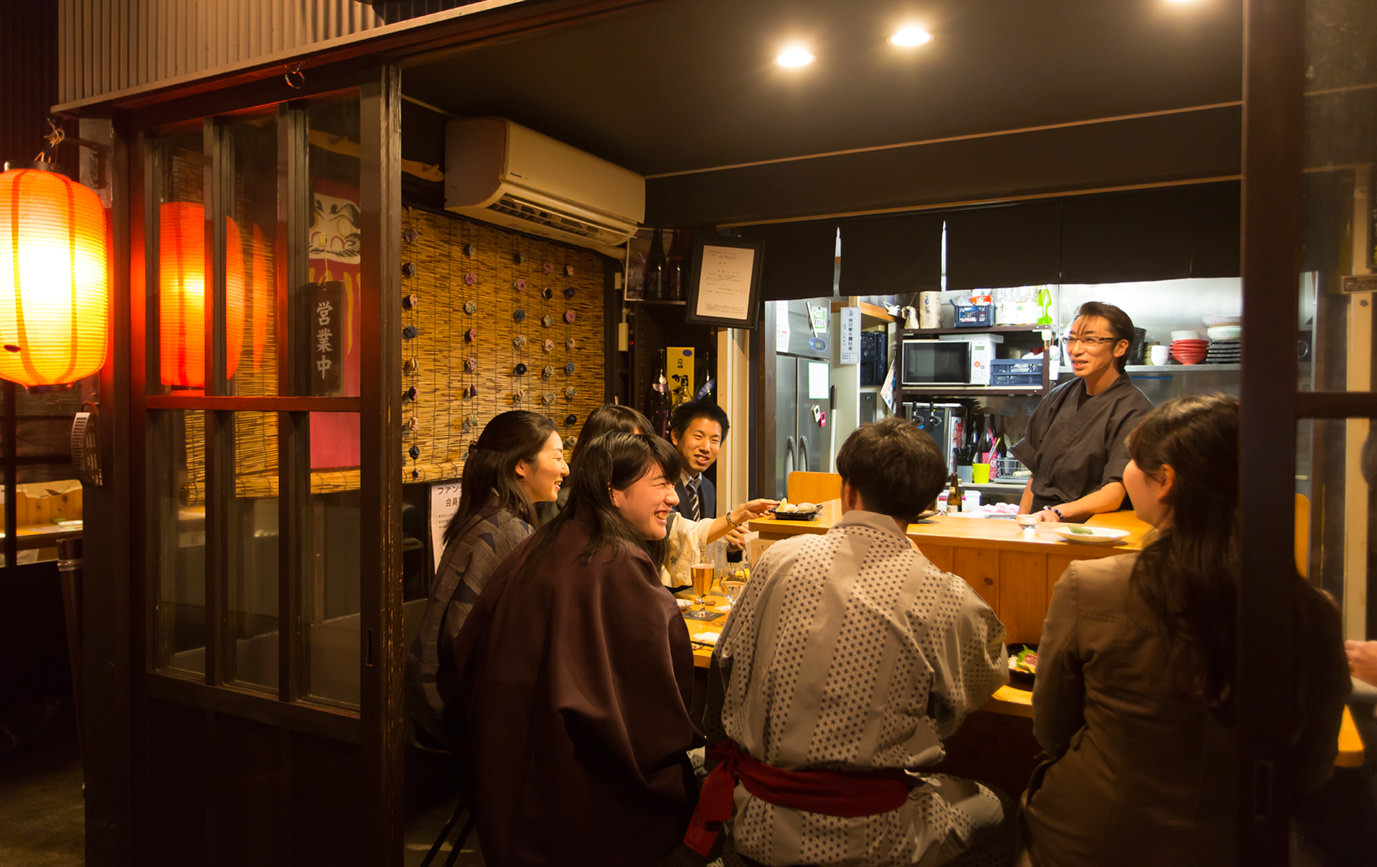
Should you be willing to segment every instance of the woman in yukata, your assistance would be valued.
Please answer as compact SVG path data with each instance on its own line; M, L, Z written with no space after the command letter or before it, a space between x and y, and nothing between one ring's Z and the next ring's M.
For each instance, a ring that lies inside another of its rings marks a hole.
M1129 461L1122 476L1137 516L1157 529L1141 552L1074 562L1057 581L1042 632L1033 698L1034 735L1052 759L1035 770L1024 798L1024 826L1033 865L1227 865L1235 863L1238 802L1238 745L1234 727L1235 593L1240 581L1238 550L1238 404L1235 398L1215 395L1175 398L1153 409L1128 438ZM1336 608L1292 569L1297 680L1292 765L1299 793L1316 788L1331 773L1348 679Z
M458 688L448 698L462 718L460 757L467 798L475 813L485 859L490 865L571 863L654 864L677 847L697 796L687 752L695 744L695 731L688 712L694 666L687 628L675 600L659 582L667 520L677 503L678 455L666 440L654 435L613 432L584 442L570 480L571 493L563 510L505 560L476 604L453 649Z
M431 586L418 635L409 649L406 664L407 707L410 717L425 736L441 745L452 745L446 733L443 685L452 673L450 648L493 571L520 543L531 535L538 523L534 505L555 500L569 471L563 457L563 444L551 419L533 412L516 410L498 414L488 423L471 449L463 469L459 507L444 531L444 550Z

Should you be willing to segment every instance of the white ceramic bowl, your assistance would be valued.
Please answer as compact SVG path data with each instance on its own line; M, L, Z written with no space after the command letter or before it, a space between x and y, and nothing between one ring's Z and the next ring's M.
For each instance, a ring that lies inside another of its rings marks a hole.
M1171 332L1171 338L1173 341L1199 339L1200 337L1199 332L1194 330L1176 330Z
M1202 317L1205 324L1209 326L1241 325L1241 314L1233 314L1229 315L1219 314L1207 314Z
M1211 340L1236 340L1240 338L1241 334L1241 326L1235 325L1220 325L1216 326L1212 326L1206 329L1207 337Z

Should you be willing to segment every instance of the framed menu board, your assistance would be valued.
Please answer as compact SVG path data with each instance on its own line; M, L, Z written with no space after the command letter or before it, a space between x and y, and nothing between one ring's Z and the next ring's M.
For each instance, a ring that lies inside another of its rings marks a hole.
M754 328L758 321L760 302L760 287L764 245L761 239L713 238L696 241L688 289L686 322L744 328Z

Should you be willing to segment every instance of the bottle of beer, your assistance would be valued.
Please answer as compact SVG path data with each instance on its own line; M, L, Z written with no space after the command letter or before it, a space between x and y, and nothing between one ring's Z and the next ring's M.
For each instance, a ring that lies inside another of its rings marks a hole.
M947 510L948 514L953 514L961 512L962 508L962 491L959 476L954 472L950 474L949 483L948 501Z

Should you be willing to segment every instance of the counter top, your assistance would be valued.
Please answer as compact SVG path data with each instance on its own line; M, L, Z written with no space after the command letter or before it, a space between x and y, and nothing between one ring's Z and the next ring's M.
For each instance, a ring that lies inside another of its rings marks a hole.
M907 535L938 568L961 576L993 609L1005 626L1008 643L1037 643L1053 587L1071 561L1109 556L1140 549L1151 528L1127 511L1097 515L1086 522L1087 526L1127 530L1127 536L1111 545L1067 541L1054 532L1058 524L1044 523L1027 533L1010 518L937 515L907 526ZM824 503L815 520L799 521L759 518L749 522L749 528L759 534L761 543L770 544L799 534L824 534L841 516L840 502L835 500Z
M1047 552L1073 550L1088 546L1064 540L1053 532L1056 524L1044 523L1028 534L1010 518L936 515L908 526L906 534L921 547L925 541L939 541L944 545ZM782 520L774 518L756 518L748 523L749 528L767 538L778 539L794 535L824 533L841 517L840 500L832 500L823 504L818 517L809 521ZM1151 530L1150 526L1138 520L1130 510L1096 515L1086 522L1087 526L1128 530L1129 534L1119 544L1111 546L1090 546L1115 551L1141 550L1143 537Z

